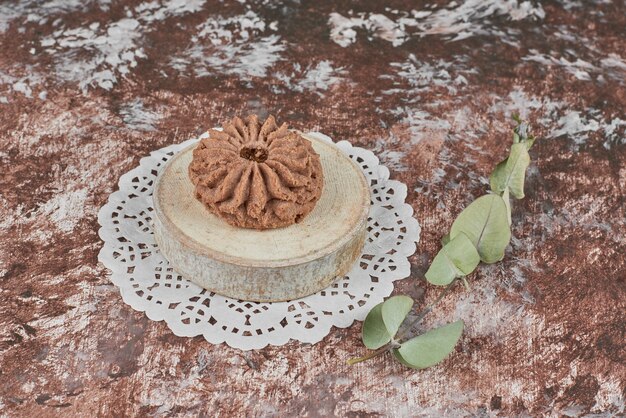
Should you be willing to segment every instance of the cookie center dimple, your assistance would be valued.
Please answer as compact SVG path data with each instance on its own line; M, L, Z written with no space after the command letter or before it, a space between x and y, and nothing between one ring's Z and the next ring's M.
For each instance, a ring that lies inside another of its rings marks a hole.
M240 152L240 156L243 158L260 163L262 163L266 161L268 157L268 153L267 149L259 147L253 146L247 146L241 148Z

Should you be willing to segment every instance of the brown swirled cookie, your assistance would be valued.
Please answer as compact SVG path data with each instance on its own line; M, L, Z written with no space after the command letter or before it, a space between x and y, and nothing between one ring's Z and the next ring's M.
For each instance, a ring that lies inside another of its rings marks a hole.
M246 228L265 229L283 227L298 222L312 210L321 194L323 183L323 174L319 155L314 151L310 142L295 132L288 130L287 123L279 126L271 115L262 125L257 116L253 115L243 120L237 117L223 126L223 131L209 130L210 137L202 140L193 152L193 159L189 166L189 175L195 187L196 197L214 213L232 225Z

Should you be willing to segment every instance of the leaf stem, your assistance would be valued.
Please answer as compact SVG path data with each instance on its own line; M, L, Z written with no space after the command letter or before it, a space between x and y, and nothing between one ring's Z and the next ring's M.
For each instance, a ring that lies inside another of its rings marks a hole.
M349 359L347 362L349 365L353 365L370 359L385 353L386 352L390 350L394 346L392 343L388 343L379 349L370 353L366 356Z
M404 342L402 340L410 330L422 320L442 299L446 296L453 286L459 280L457 278L447 285L434 302L432 303L420 312L410 325L406 327L403 331L396 335L395 339L400 342Z

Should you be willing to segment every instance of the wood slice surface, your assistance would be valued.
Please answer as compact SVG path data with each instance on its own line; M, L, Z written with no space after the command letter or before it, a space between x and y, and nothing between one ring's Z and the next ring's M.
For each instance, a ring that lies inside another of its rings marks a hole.
M334 145L305 134L300 134L310 141L320 157L324 175L324 186L322 194L313 211L298 223L284 228L261 231L234 227L212 214L194 195L193 185L188 176L188 168L196 143L175 155L166 165L157 180L154 193L154 227L155 237L161 251L178 273L210 291L232 298L254 301L283 301L303 297L326 288L337 278L347 273L361 252L365 240L370 202L369 186L360 168Z

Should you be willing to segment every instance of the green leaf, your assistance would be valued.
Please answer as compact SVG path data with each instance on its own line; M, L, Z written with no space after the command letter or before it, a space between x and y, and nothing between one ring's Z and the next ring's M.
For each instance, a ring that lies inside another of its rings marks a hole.
M429 331L411 339L402 344L400 348L393 350L394 355L403 364L416 369L423 369L435 365L443 360L451 353L458 341L462 333L464 324L462 320L459 320L450 324Z
M512 145L509 157L497 165L490 178L491 189L496 192L502 192L508 187L512 196L518 199L524 198L524 182L527 168L530 163L530 158L527 147L525 143L516 143Z
M413 365L409 363L403 358L401 354L399 354L398 349L394 349L393 351L392 349L392 353L397 360L402 364L407 367L411 368L415 368Z
M501 196L495 194L491 194L480 197L463 210L454 222L451 228L450 235L452 239L464 232L476 248L482 261L486 263L493 263L502 259L504 255L504 251L509 242L511 234L508 222L506 205Z
M464 233L460 233L443 247L435 257L425 275L426 279L432 284L437 285L446 285L452 282L455 278L467 275L473 271L480 261L480 257L474 245Z
M509 189L507 186L503 192L502 197L505 203L507 211L507 217L509 226L512 224L511 211L510 196Z
M362 331L362 339L365 346L370 349L374 350L379 348L388 343L391 339L391 335L388 333L382 318L382 309L383 303L379 303L369 312L363 324Z
M401 295L389 298L384 302L377 305L369 312L363 324L362 331L362 338L365 346L370 349L377 349L390 342L392 337L396 334L400 326L410 311L414 302L410 297Z
M414 301L408 296L401 295L399 296L395 296L388 299L383 303L382 310L382 318L389 335L393 337L397 332L400 326L412 308Z

